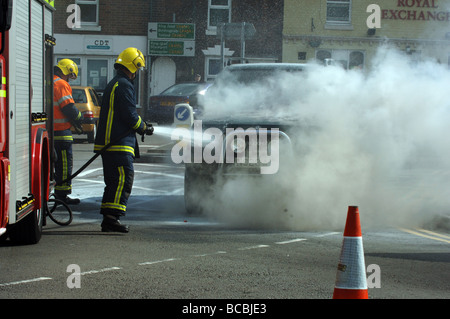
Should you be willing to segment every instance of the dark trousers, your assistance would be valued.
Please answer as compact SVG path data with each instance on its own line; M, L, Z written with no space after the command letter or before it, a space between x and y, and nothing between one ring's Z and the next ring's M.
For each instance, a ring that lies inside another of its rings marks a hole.
M55 181L57 185L55 187L55 195L58 196L64 197L71 193L72 189L72 184L71 180L61 183L62 181L66 179L72 175L73 161L72 142L65 142L55 141L54 145L57 157L55 164Z
M133 165L134 159L130 153L122 152L104 152L102 155L103 170L105 186L102 201L100 213L104 215L112 215L117 217L125 215L128 199L131 193L134 177L134 169Z

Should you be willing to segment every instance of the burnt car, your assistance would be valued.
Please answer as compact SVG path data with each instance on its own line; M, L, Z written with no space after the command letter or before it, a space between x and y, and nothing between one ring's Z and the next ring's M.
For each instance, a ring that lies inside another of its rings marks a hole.
M94 142L100 111L100 100L98 95L94 88L87 86L72 86L72 96L75 102L75 105L82 114L83 119L82 130L82 134L87 134L87 139L90 144ZM72 126L71 130L73 134L77 134L75 129Z
M188 214L201 212L204 200L215 186L217 181L235 177L252 176L259 178L263 176L276 177L282 169L285 161L292 160L294 138L298 133L299 120L292 112L291 101L283 93L283 86L299 81L299 77L305 76L307 66L303 64L271 63L233 65L226 67L218 76L204 98L204 111L193 124L194 140L191 146L191 160L185 158L185 204Z
M200 82L190 82L188 83L178 83L168 88L161 93L150 97L149 105L146 114L146 119L151 122L155 122L159 124L173 124L174 105L182 103L187 103L193 107L195 116L197 116L202 112L201 103L198 102L205 93L212 83Z

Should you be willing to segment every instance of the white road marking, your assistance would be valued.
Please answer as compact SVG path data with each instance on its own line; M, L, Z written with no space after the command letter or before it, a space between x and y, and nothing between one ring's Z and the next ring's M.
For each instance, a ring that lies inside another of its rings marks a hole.
M104 169L102 168L94 168L96 169L92 169L86 170L82 172L77 176L81 177L86 176L97 171L102 170Z
M157 175L161 176L174 178L179 179L184 179L184 175L180 175L172 174L157 172L141 171L135 170L135 174L139 173L140 174Z
M81 274L79 275L83 275L96 274L101 273L109 271L117 270L121 270L123 268L117 267L108 267L110 268L105 268L98 270L93 270L79 273Z
M238 250L249 250L253 249L266 248L271 246L268 245L257 245L253 246L250 246L246 247L238 248Z
M133 189L139 189L152 192L164 193L168 193L169 191L155 189L142 187L135 185L133 185ZM104 185L104 182L102 181L97 181L86 179L78 178L77 181L87 182L89 183L100 184Z
M226 254L226 251L218 251L214 253L201 254L197 255L193 255L193 257L204 257L211 256L219 254Z
M147 262L138 263L138 265L149 265L161 263L173 261L180 259L178 258L171 258L167 259L155 261L151 261Z
M339 232L331 232L327 233L314 236L316 237L324 237L333 235L340 234Z
M0 287L2 287L16 285L28 283L37 282L47 280L52 280L52 278L48 277L41 277L37 278L26 280L19 281L13 282L8 283L0 284Z
M76 177L76 181L80 181L92 183L97 184L103 184L104 186L104 182L102 181L97 181L89 179L77 178Z
M151 167L164 168L179 169L183 169L184 171L184 165L167 165L159 163L158 164L148 163L134 163L134 166L146 166Z
M275 244L281 245L293 243L307 240L303 238L298 238L296 239L289 240L287 241L275 242Z
M32 279L13 282L0 284L0 287L10 286L23 284L42 281L49 280L53 280L53 278L47 277L40 277ZM79 274L82 275L87 275L103 273L105 272L119 270L124 270L120 267L109 267L104 269L86 271ZM139 266L151 265L168 262L179 260L182 258L170 258L166 259L138 263ZM250 246L238 248L237 250L242 251L263 248L267 248L271 246L269 245L262 244L258 245ZM218 252L201 254L191 255L191 257L203 257L212 256L220 254L227 254L227 251L216 251ZM282 245L304 241L308 239L302 238L291 239L291 240L275 242L278 245ZM326 233L326 234L319 235L316 237L320 237L327 236L337 234L336 232Z

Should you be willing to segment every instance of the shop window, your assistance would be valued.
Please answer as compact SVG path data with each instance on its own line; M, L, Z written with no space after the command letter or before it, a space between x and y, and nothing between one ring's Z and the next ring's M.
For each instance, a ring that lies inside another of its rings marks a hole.
M331 59L331 51L325 50L318 50L316 54L316 59L322 63L324 63L326 59Z
M364 65L364 53L360 51L351 51L349 57L349 69L362 69Z
M332 64L337 65L341 65L345 69L363 69L365 61L365 55L363 51L353 50L317 50L316 53L316 58L321 64L328 65Z

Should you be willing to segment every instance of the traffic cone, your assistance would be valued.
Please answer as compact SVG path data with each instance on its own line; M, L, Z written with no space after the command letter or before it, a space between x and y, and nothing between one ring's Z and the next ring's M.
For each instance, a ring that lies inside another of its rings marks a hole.
M338 266L335 286L333 295L333 299L368 299L368 293L364 255L359 213L359 210L357 206L349 206L347 218L343 237L343 242Z

